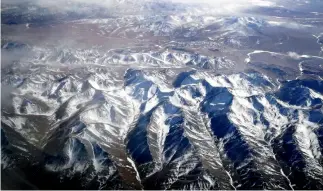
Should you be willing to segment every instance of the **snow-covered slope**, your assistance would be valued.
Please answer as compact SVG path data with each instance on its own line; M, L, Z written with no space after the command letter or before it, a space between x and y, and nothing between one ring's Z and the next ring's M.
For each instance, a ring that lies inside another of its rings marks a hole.
M122 180L122 188L165 188L208 189L259 188L275 189L308 188L297 176L302 176L309 185L321 188L323 171L322 166L322 83L314 80L295 80L276 85L269 77L259 73L245 73L226 75L216 75L211 72L187 71L173 71L170 75L164 69L146 70L136 70L122 69L118 71L99 67L88 67L72 69L67 73L59 69L44 69L40 73L41 66L36 66L35 72L30 73L6 75L3 79L3 84L14 78L21 81L12 95L9 106L3 111L2 122L5 131L9 129L24 138L25 145L30 145L52 155L56 153L68 157L61 161L44 162L49 171L60 171L67 169L82 173L93 167L92 173L99 175L105 167L101 160L109 160L111 170L105 172L108 179L114 173ZM18 142L11 142L13 148L26 152L26 148ZM99 147L105 153L104 157L96 154L95 147ZM302 93L303 97L299 97L299 91L309 92ZM172 84L167 84L172 79Z

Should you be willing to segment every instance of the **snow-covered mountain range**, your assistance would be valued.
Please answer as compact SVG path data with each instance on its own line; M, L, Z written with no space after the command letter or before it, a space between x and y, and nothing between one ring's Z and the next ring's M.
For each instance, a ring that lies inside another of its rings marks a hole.
M257 0L229 4L219 0L218 5L225 5L226 12L217 10L216 3L207 1L202 3L175 1L109 1L105 3L94 1L59 1L55 2L35 1L6 1L2 4L1 133L1 164L3 188L20 189L212 189L323 189L323 74L322 39L323 13L307 11L323 4L319 1L310 2L299 1L286 9L287 0L282 2ZM233 14L230 10L240 11ZM247 2L254 6L246 6Z

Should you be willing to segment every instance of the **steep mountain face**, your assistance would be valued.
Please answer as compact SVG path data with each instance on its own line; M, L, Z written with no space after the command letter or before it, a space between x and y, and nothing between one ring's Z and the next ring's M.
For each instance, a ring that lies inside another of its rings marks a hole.
M71 5L63 9L52 8L46 3L26 2L2 4L2 17L1 120L1 152L2 188L15 189L233 189L323 189L323 67L321 31L322 26L322 13L309 13L303 11L309 9L300 0L294 10L264 1L254 1L258 6L248 10L248 14L220 15L209 5L162 1L110 1L106 4L82 1L67 1ZM282 10L298 12L298 19L288 14L281 18ZM273 9L273 17L266 15L268 9ZM257 14L259 9L264 10L264 15ZM313 1L311 6L322 3ZM36 12L49 8L48 12Z

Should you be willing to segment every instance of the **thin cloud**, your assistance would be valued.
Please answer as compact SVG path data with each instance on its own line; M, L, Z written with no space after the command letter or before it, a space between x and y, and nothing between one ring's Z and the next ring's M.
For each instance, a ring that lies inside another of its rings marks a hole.
M209 6L216 7L223 10L230 11L237 11L249 8L256 7L270 7L277 6L276 2L272 1L264 0L170 0L168 1L176 3L203 4L208 4Z
M258 6L265 7L269 7L276 6L276 1L260 0L164 0L160 1L154 0L141 0L137 1L121 0L3 0L2 2L5 4L15 4L24 3L28 2L47 9L55 11L64 11L72 9L78 11L89 8L88 6L92 5L107 8L111 8L117 5L122 7L129 8L134 5L142 3L154 2L159 3L172 3L193 4L207 4L213 8L217 8L218 12L223 12L227 11L231 12L235 12L254 7ZM135 6L131 8L133 9L139 8Z

